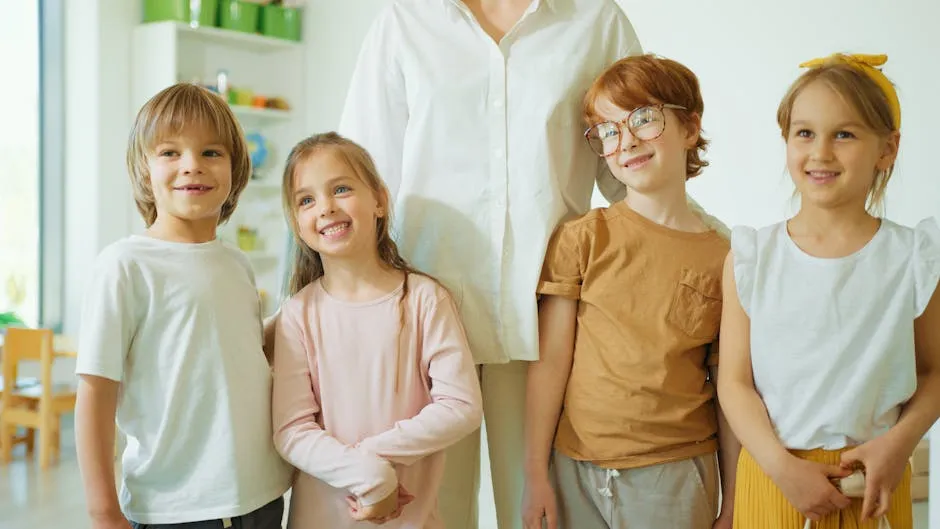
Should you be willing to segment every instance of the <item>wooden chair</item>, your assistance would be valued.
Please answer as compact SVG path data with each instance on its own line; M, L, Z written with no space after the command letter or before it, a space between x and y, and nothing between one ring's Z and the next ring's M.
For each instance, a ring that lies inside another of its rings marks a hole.
M6 332L3 349L2 364L4 380L15 380L19 363L25 361L38 361L40 368L39 384L5 390L0 398L0 445L2 449L2 463L11 462L13 442L17 428L22 427L38 431L40 468L47 469L53 455L58 456L60 448L60 419L62 414L74 412L76 393L74 387L69 385L54 385L52 379L52 368L55 357L53 346L53 332L48 329L29 329L9 328Z

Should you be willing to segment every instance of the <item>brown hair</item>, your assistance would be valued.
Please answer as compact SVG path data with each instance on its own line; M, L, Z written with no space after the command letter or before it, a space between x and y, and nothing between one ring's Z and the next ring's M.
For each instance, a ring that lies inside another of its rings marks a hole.
M852 108L858 113L864 124L881 137L886 137L895 131L893 116L890 103L884 91L875 81L852 65L835 61L806 71L794 81L781 101L777 113L777 121L784 141L789 140L792 109L797 98L807 86L817 81L823 83L837 94ZM869 192L867 207L871 212L881 207L887 184L894 170L894 162L888 169L876 172L874 181Z
M148 101L139 111L129 137L126 161L137 208L148 227L156 221L157 213L153 192L150 183L148 159L156 145L165 138L180 134L193 127L204 126L216 134L229 152L231 159L231 190L221 210L219 225L228 220L236 207L240 195L248 183L252 169L244 134L229 106L216 94L203 87L190 83L178 83L161 91Z
M699 135L694 149L687 150L686 174L688 179L701 174L703 168L709 165L702 157L709 142L702 136L700 126L704 108L698 78L690 69L675 61L650 54L623 58L614 63L595 80L585 97L582 116L589 127L602 121L595 108L599 98L606 98L619 108L632 109L652 104L673 104L685 107L686 111L678 110L675 114L684 126L699 126Z

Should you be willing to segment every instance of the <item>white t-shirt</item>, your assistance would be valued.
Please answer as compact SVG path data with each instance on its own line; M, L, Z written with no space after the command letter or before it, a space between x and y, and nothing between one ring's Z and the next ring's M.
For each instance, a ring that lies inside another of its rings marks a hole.
M817 258L804 253L790 238L784 222L761 229L735 228L732 237L735 279L741 304L750 319L750 350L755 386L763 400L780 441L789 449L837 449L864 443L886 432L898 419L901 407L917 389L913 322L925 309L940 279L940 225L928 218L913 229L885 220L871 241L855 254L840 258Z
M262 330L259 297L250 266L243 254L217 241L200 244L174 243L142 236L132 236L108 246L100 254L85 294L77 372L122 382L116 422L128 441L122 457L123 483L120 498L123 511L130 520L145 524L168 524L239 516L248 513L281 496L289 486L292 472L273 447L270 398L272 375L262 351Z

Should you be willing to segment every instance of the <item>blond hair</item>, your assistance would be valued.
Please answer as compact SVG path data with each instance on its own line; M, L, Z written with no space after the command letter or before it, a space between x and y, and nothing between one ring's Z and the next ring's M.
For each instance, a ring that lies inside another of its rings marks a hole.
M248 183L252 170L247 146L242 129L227 103L221 97L205 88L191 83L178 83L161 91L148 101L139 111L129 137L126 161L137 208L149 228L158 217L153 191L151 187L148 160L157 144L166 138L182 134L188 129L203 126L216 134L231 156L231 190L222 208L218 223L221 224L228 220L236 207L240 195Z
M869 76L851 64L835 61L808 70L795 80L781 101L777 113L777 121L785 142L789 139L793 107L797 98L807 86L818 81L831 89L859 114L864 125L881 138L886 138L896 130L895 119L888 97L883 89ZM895 165L894 161L886 170L876 171L874 180L868 196L866 208L871 212L881 209L887 184L893 172Z

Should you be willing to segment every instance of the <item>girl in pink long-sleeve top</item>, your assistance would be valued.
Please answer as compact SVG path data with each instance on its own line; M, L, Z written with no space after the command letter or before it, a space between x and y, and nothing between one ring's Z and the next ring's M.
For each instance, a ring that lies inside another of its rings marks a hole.
M447 290L435 280L411 268L401 257L389 234L389 195L368 153L358 145L332 132L302 140L290 153L282 182L284 203L297 247L290 283L292 298L281 307L275 342L273 413L276 447L282 456L301 471L293 487L288 528L295 529L374 527L375 521L389 528L432 529L443 528L436 504L444 466L443 450L478 428L483 417L479 384L457 308Z

